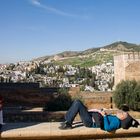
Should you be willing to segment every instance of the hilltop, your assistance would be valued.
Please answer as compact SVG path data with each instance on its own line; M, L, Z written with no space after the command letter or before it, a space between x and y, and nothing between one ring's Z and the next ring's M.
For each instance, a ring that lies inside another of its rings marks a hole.
M135 44L126 42L118 41L120 42L115 42L109 45L104 46L103 48L110 50L114 50L125 51L140 51L140 45Z
M68 64L73 65L78 65L82 67L89 67L91 66L100 64L104 62L108 62L113 61L113 56L117 54L128 52L136 51L140 51L140 45L135 44L121 41L119 41L102 47L92 48L82 51L67 51L60 53L49 56L46 56L34 59L33 61L45 62L47 63L51 62L55 64L62 65Z

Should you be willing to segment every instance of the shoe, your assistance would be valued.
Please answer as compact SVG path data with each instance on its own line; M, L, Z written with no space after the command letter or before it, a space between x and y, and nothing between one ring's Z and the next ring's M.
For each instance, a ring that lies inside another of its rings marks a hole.
M72 126L69 122L65 121L66 122L62 122L60 127L58 128L62 130L68 129L72 129Z

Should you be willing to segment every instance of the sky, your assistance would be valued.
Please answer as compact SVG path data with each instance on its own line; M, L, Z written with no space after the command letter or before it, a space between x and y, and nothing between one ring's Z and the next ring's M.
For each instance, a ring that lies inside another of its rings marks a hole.
M126 41L132 43L140 44L140 0L0 0L0 63L10 63L22 61L28 61L40 57L59 53L65 51L82 51L91 48L97 47L101 47L117 41Z

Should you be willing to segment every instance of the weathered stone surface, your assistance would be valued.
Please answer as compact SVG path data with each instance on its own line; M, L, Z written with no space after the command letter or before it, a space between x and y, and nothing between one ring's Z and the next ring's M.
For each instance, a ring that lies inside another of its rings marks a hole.
M86 139L97 139L114 138L118 138L125 137L123 138L130 137L136 137L134 138L140 137L140 127L138 128L131 128L127 130L121 129L116 130L118 131L112 132L107 132L100 129L94 128L87 128L83 126L78 127L78 126L73 129L67 130L61 130L57 127L59 127L59 122L51 122L47 123L9 123L3 126L3 129L0 136L0 139L7 139L11 140L18 139L22 139L26 140L35 139L57 139L81 139L79 140Z
M126 54L115 56L114 57L114 70L115 82L115 86L122 80L131 80L136 79L134 80L139 81L140 79L140 54L138 53L129 53L131 54Z

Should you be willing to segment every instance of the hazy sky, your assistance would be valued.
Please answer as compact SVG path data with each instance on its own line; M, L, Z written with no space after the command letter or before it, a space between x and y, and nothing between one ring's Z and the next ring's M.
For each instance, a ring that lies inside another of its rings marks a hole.
M100 47L111 43L119 40L126 41L132 43L140 44L140 0L0 0L0 63L13 62L24 60L30 60L37 57L54 54L65 51L80 51L88 49L94 47Z

